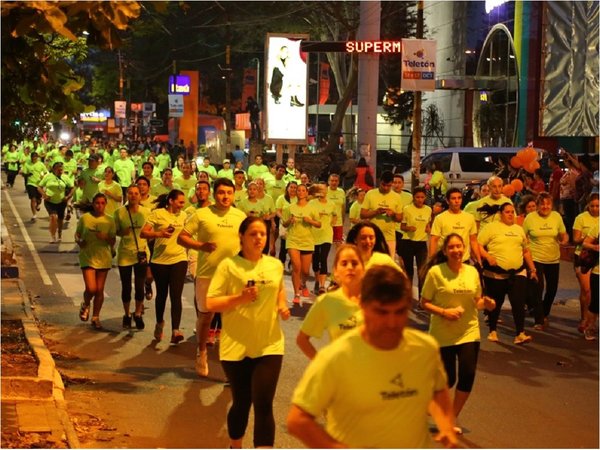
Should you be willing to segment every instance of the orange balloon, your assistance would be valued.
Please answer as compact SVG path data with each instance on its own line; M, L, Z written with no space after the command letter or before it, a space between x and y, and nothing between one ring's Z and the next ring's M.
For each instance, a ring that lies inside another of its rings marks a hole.
M502 191L505 196L510 198L511 197L515 194L515 188L510 184L508 184L503 186Z
M522 191L524 186L522 181L519 179L513 179L510 184L516 192L520 192Z
M540 165L538 161L534 160L532 161L531 161L524 166L526 171L530 173L534 173L536 170L540 168Z
M518 169L522 167L523 167L523 163L521 159L520 159L518 155L511 157L510 162L510 164L513 168Z
M524 154L521 158L524 163L524 165L537 159L537 152L532 148L528 148L524 150Z

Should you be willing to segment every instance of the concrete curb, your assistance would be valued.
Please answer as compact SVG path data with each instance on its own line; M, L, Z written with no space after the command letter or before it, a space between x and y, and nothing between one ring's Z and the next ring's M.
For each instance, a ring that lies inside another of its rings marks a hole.
M21 293L23 307L26 315L22 321L27 339L32 348L39 362L38 371L38 377L45 381L49 381L51 385L51 392L50 394L54 401L60 421L64 429L68 444L70 448L81 448L75 429L68 415L64 395L65 388L61 377L56 367L53 357L41 337L29 299L26 294L26 290L23 281L18 278L18 286Z

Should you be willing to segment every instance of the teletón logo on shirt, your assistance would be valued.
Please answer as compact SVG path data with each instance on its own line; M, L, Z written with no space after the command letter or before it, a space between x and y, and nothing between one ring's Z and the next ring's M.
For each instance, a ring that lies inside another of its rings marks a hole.
M222 228L232 229L233 227L233 225L229 223L228 218L226 217L224 217L221 222L217 223L217 227Z
M418 395L418 390L414 388L405 388L403 380L402 373L398 374L390 380L390 383L401 388L398 390L381 391L380 394L382 400L392 400L401 398L412 397Z
M355 329L358 323L357 318L353 315L347 319L343 322L338 324L339 329L342 330L350 330Z

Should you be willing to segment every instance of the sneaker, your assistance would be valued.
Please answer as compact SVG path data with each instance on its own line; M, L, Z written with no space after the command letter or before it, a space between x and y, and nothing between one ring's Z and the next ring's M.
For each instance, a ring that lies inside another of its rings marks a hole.
M182 341L183 341L184 337L182 333L178 330L173 330L172 336L170 342L171 344L175 344L175 345Z
M87 321L89 318L90 309L89 305L86 305L83 301L80 306L79 316L81 321Z
M163 337L163 335L164 321L160 322L155 325L154 333L154 337L157 341L161 341Z
M218 342L220 341L220 337L221 331L220 329L216 329L215 332L215 341Z
M138 330L142 330L145 328L145 324L141 315L133 315L133 319Z
M462 427L458 426L454 426L453 429L456 435L461 435L463 434L463 430Z
M147 300L151 300L153 296L152 285L147 283L146 285L145 283L145 299Z
M318 295L320 288L319 284L317 283L316 282L313 290L313 293L316 295Z
M581 320L577 328L580 333L584 333L586 328L586 322L585 320Z
M37 215L33 215L31 219L31 222L35 222L37 219Z
M535 329L533 330L540 331L544 331L544 329L545 329L543 324L534 324L533 328Z
M321 295L326 293L326 289L324 287L320 287L322 288L319 288L318 293L318 295Z
M296 306L301 306L300 295L301 294L297 294L293 299L293 305Z
M514 340L514 344L520 345L523 344L530 342L531 342L532 338L531 336L527 335L523 332L520 333L520 334L516 336Z
M585 340L589 341L593 341L597 339L595 331L597 330L593 329L595 328L589 327L584 330L584 336Z
M195 370L198 375L202 377L206 377L209 371L207 357L207 350L203 350L205 351L198 352L196 356L195 365Z
M124 315L122 321L122 325L123 329L131 329L132 323L132 316L130 315Z
M91 322L91 326L96 330L102 330L102 327L99 317L92 317Z
M310 295L308 288L304 286L303 288L302 286L301 295L304 297L309 297Z
M499 342L499 339L496 331L490 331L487 337L488 340L492 342Z

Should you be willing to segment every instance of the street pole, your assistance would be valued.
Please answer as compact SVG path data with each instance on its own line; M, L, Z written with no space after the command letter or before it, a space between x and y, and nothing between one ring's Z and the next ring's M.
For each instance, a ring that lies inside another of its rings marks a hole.
M419 185L420 164L421 136L422 132L421 128L422 114L422 91L414 91L413 113L412 122L412 152L413 150L412 167L413 167L411 184L413 189ZM423 38L424 19L423 10L423 0L418 0L417 5L417 31L416 36L418 40Z
M173 128L174 128L173 137L174 137L173 142L174 140L173 145L177 145L179 141L179 121L178 117L174 117ZM173 60L172 65L172 74L175 76L177 73L176 64L176 60ZM187 161L187 152L185 152L186 158Z
M229 44L227 44L226 49L226 65L225 69L226 89L226 137L227 143L226 148L226 152L230 152L231 142L231 70L230 63L231 49Z

